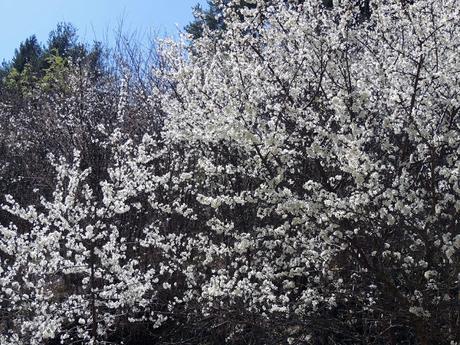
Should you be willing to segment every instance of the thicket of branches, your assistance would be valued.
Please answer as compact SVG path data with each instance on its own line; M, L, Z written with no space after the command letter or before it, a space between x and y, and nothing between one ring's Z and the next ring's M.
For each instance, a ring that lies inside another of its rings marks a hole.
M24 76L2 86L0 113L2 124L2 156L0 181L5 197L0 218L0 344L298 344L460 344L459 270L460 266L460 123L459 119L460 43L460 5L457 0L378 1L214 1L213 13L219 25L213 28L203 19L192 42L159 41L149 58L129 45L120 50L108 68L97 73L90 59L52 55L45 73L34 74L33 87L27 87Z

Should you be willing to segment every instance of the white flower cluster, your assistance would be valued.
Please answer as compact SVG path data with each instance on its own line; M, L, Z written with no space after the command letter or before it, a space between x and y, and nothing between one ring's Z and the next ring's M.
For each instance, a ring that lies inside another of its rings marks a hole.
M3 208L23 221L0 227L0 298L7 311L8 331L0 326L1 344L39 344L48 338L102 340L116 327L148 320L157 329L181 313L205 317L215 325L236 324L228 336L236 338L247 319L265 325L285 343L316 342L327 319L332 332L346 329L356 333L367 314L384 331L394 322L408 324L420 339L441 335L449 341L460 341L451 323L457 316L451 311L460 260L460 123L459 119L460 99L460 4L455 0L434 1L419 0L403 6L400 1L374 0L370 18L362 21L349 0L327 10L317 1L304 1L301 7L278 0L269 5L262 1L251 1L254 7L229 23L219 39L206 35L194 44L193 54L186 58L174 43L162 53L171 66L162 75L172 88L154 91L166 117L161 135L146 133L140 143L128 139L118 130L112 137L113 156L106 180L100 181L101 197L86 182L92 171L80 169L78 154L72 164L57 163L57 183L52 199L24 209L10 198ZM237 10L229 4L225 14L232 18Z

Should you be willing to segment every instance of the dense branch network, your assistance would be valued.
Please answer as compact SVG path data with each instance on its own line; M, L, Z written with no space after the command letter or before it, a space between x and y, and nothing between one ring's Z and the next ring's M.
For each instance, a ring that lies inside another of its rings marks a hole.
M153 68L148 91L130 87L128 72L119 87L117 110L89 137L90 143L66 159L52 158L56 176L52 192L30 206L22 206L9 195L3 209L9 213L0 229L0 344L42 344L56 340L94 344L119 343L137 329L159 343L216 344L460 344L459 276L460 244L460 156L459 88L460 6L456 0L406 2L385 0L368 1L364 7L345 0L328 7L319 1L244 1L234 1L215 2L225 24L218 32L206 29L191 45L164 41L159 46L159 60ZM70 125L85 118L97 122L102 98L97 97L99 84L84 102L84 116L66 106L60 114L67 114ZM67 92L77 93L80 73ZM100 155L88 156L97 149Z

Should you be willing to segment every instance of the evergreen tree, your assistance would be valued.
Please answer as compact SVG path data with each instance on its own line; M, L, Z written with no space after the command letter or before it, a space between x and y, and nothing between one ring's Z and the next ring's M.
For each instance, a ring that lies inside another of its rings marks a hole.
M202 37L204 29L204 27L208 27L211 30L221 30L225 28L223 20L222 13L221 9L212 0L208 0L208 7L209 8L205 9L200 5L195 6L194 11L194 20L185 28L186 32L190 34L195 39Z
M15 50L15 54L12 60L11 67L16 69L18 72L22 72L26 66L26 65L30 65L34 70L38 70L43 54L43 50L38 41L35 35L33 35L20 44L19 48Z

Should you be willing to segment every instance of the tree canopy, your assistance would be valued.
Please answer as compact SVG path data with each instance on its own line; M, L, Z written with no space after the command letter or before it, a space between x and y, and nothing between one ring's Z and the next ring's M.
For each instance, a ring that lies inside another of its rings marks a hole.
M335 1L328 7L321 1L231 1L214 1L219 17L218 32L204 28L191 42L159 40L146 72L133 50L119 55L119 68L94 79L89 65L74 63L64 55L52 54L47 70L53 77L18 103L1 101L0 115L4 124L1 149L11 153L2 161L0 181L7 191L0 216L0 344L9 345L72 343L103 344L293 344L334 345L371 344L460 345L460 165L460 59L460 3L456 0L403 2L399 0Z

